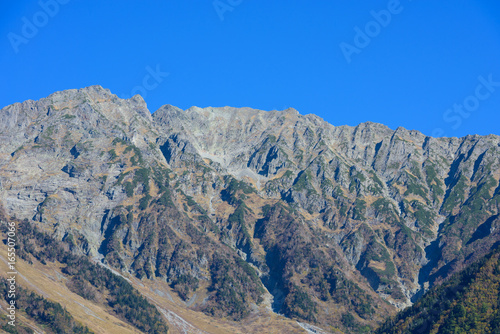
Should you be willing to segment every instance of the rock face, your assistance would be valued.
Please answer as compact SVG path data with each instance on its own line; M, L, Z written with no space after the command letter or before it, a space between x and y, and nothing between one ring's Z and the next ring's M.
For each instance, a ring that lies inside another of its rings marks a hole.
M397 316L386 321L375 333L380 334L407 333L456 333L474 331L481 333L493 333L500 328L500 306L498 298L500 294L500 247L496 249L463 270L455 274L442 284L433 288L429 291L411 307L399 312Z
M486 253L500 241L499 216L500 190L500 137L492 135L457 138L433 138L401 128L392 130L381 124L364 123L355 127L330 125L315 115L301 115L294 109L267 112L248 108L191 108L185 111L167 104L151 115L140 96L123 101L98 85L83 89L57 92L44 99L13 104L0 110L0 200L8 215L35 221L58 239L73 237L82 253L88 254L109 265L147 279L166 280L193 308L215 316L228 316L236 320L246 317L254 307L264 307L269 299L275 312L326 327L331 326L352 332L365 330L396 310L409 305L426 290ZM202 293L208 297L196 300Z

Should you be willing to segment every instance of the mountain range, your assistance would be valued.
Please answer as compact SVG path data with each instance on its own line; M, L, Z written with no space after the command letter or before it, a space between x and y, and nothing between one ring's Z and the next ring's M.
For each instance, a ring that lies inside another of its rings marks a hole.
M139 94L125 101L98 85L82 89L61 91L39 100L12 104L0 110L0 203L5 221L15 221L31 235L22 244L36 243L23 258L25 286L50 299L58 299L79 322L96 332L114 332L94 319L106 314L134 331L160 333L163 327L140 327L117 310L112 289L89 279L76 283L69 258L78 255L128 281L135 292L157 308L172 332L228 333L273 332L345 333L372 332L388 318L418 301L429 289L440 286L452 276L498 247L500 239L500 137L471 135L461 138L432 138L414 130L393 129L370 121L354 127L331 125L315 115L300 115L295 109L265 111L248 108L191 108L184 110L168 104L151 113ZM59 253L47 256L37 233L50 237ZM68 305L76 298L82 298L80 305L101 309L90 314ZM61 290L59 299L37 276L52 275L51 286Z

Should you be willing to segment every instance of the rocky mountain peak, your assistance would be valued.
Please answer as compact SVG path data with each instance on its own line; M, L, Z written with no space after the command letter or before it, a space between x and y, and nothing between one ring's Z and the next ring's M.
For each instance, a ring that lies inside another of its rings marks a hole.
M422 292L485 253L500 241L500 137L431 138L416 131L399 128L395 130L370 121L356 126L334 126L314 115L301 115L294 109L266 111L248 108L215 107L182 109L165 104L152 115L139 95L124 101L98 85L83 89L59 92L40 100L13 104L0 110L0 200L7 214L31 220L60 239L72 237L79 252L93 255L107 265L144 279L165 281L183 301L192 300L188 306L214 316L240 319L253 312L253 305L268 300L268 307L291 318L349 330L350 326L371 326L395 310L410 305Z

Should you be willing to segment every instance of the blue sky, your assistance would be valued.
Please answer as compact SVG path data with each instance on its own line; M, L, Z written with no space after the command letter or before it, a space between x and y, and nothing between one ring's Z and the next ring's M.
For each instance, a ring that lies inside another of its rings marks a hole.
M386 0L382 1L340 0L304 1L292 0L152 0L148 1L106 0L41 0L4 3L0 18L0 106L31 99L39 99L56 91L99 84L121 97L141 92L152 113L163 104L172 104L186 109L192 106L246 106L265 110L295 108L302 114L315 113L334 125L355 125L367 121L383 123L394 129L399 126L420 131L427 135L462 136L469 134L500 134L500 2L493 0Z

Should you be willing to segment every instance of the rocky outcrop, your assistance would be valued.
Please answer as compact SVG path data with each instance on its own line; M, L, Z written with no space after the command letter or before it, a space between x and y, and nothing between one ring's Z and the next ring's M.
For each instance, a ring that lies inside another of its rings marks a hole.
M274 310L287 316L350 330L371 326L370 319L382 319L396 310L409 305L427 288L436 284L490 250L500 239L497 232L500 192L500 137L492 135L457 138L430 138L416 131L400 128L392 130L383 125L369 122L353 127L331 125L314 115L300 115L296 110L264 111L247 108L191 108L185 111L167 104L151 115L140 96L123 101L98 85L83 89L57 92L44 99L13 104L0 110L0 199L8 215L35 221L59 240L73 235L81 244L78 249L114 267L147 279L164 279L186 300L199 291L205 291L208 299L192 303L192 307L215 316L246 317L254 305L274 296Z

